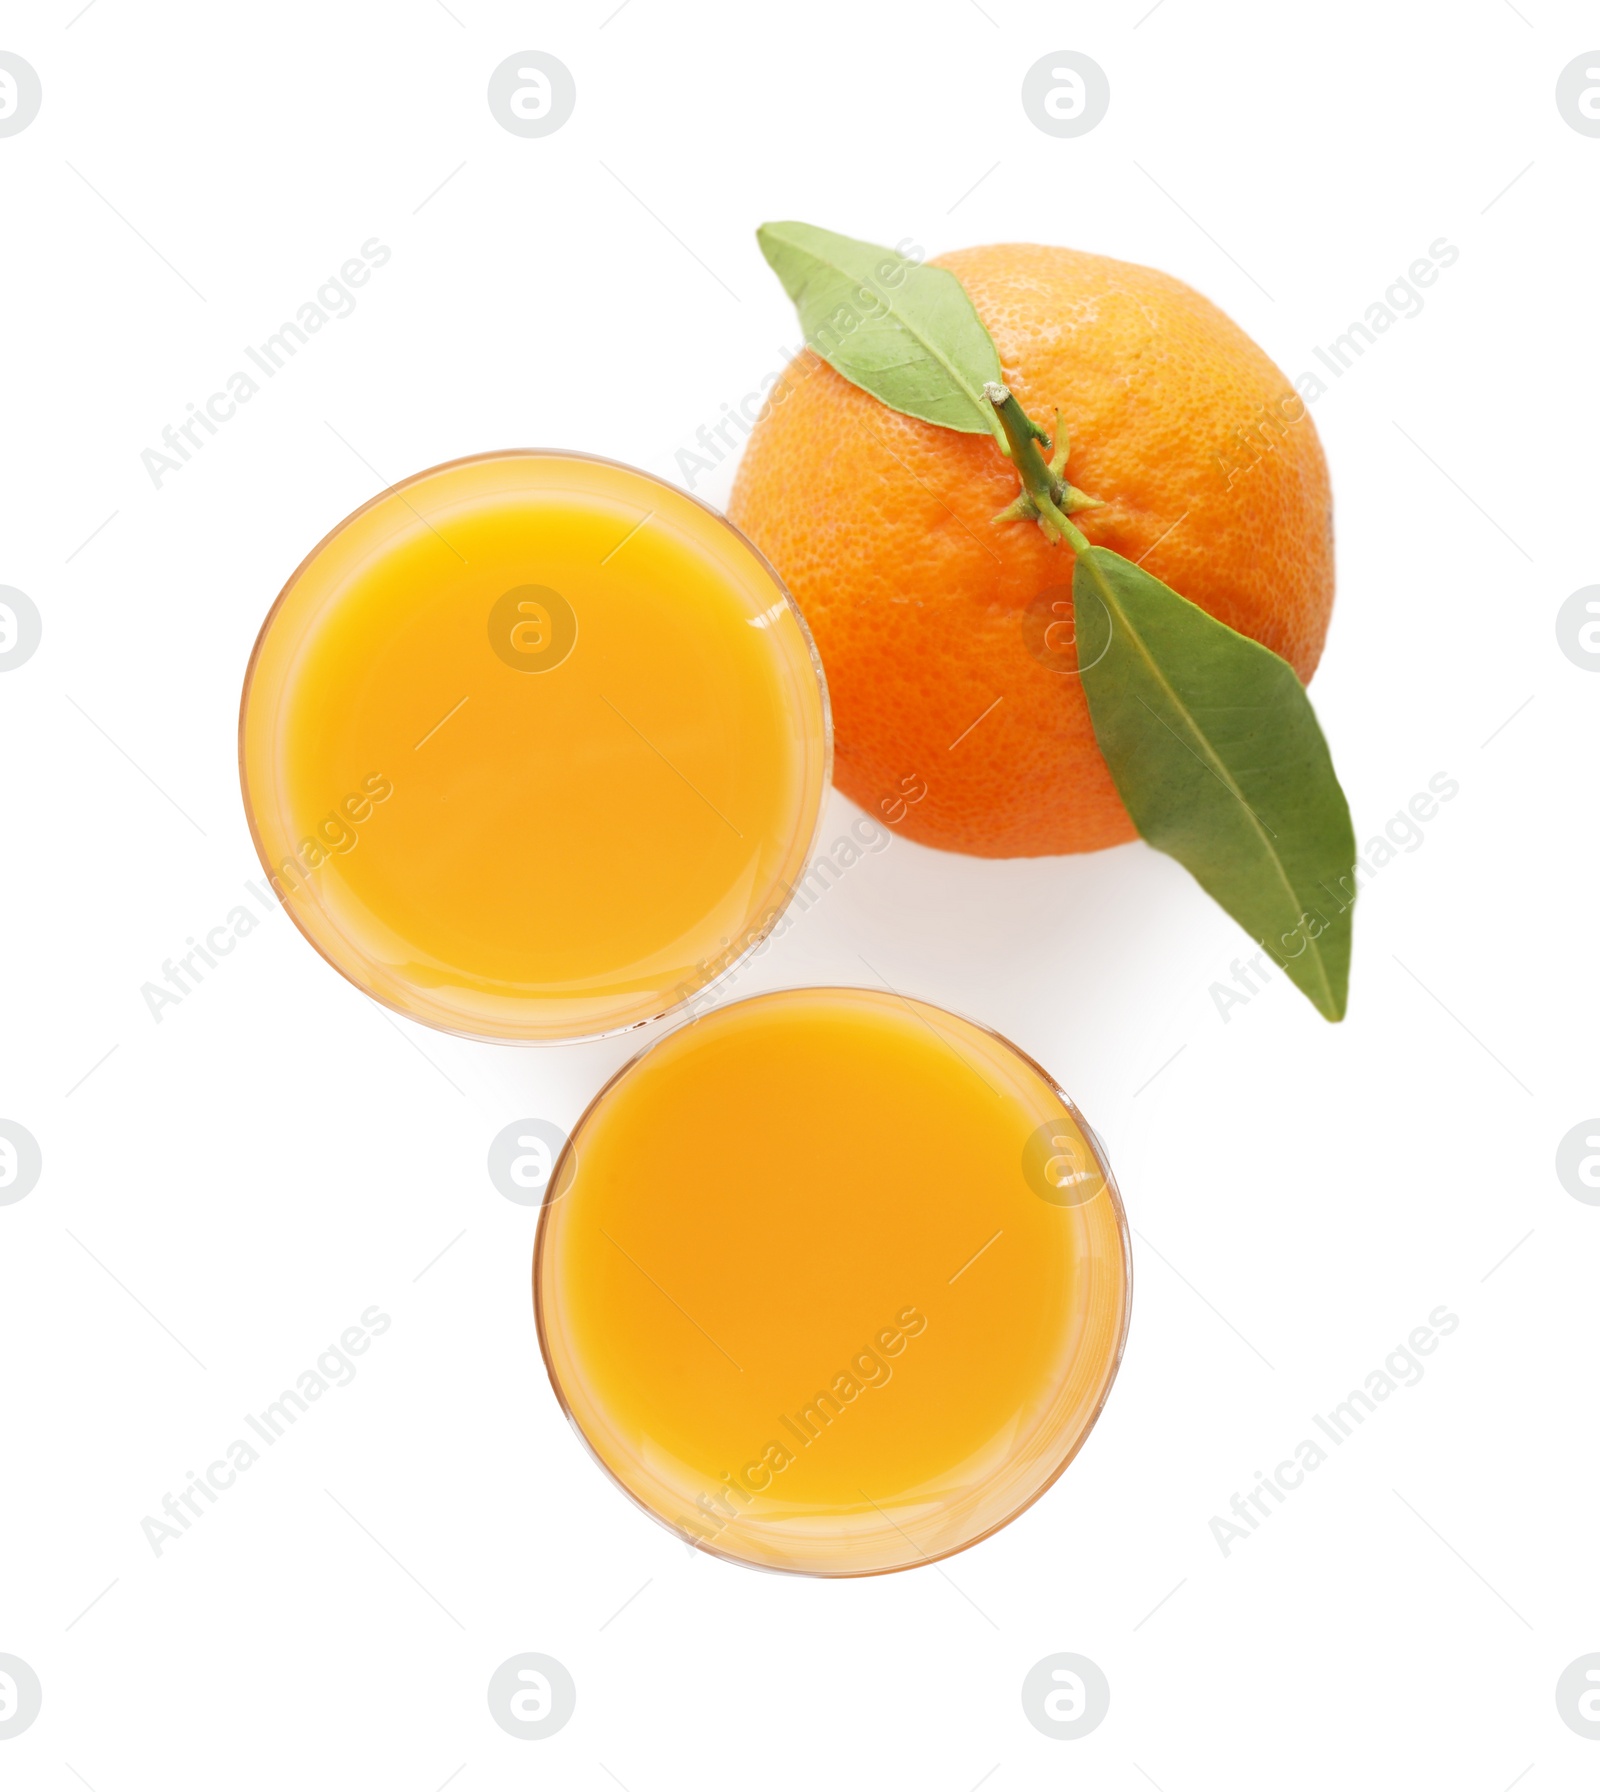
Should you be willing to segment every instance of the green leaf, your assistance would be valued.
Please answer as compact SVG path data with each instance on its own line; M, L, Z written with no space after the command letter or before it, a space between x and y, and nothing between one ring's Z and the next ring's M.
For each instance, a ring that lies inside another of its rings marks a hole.
M997 351L964 288L952 273L904 258L896 252L795 221L762 224L757 233L761 250L796 305L807 344L843 376L897 411L961 432L993 435L1005 446L993 406L984 399L984 383L1003 379Z
M1348 807L1313 709L1292 667L1270 650L1219 622L1140 568L1108 549L1091 546L1076 555L1074 606L1079 665L1096 735L1122 799L1144 839L1177 859L1331 1021L1345 1015L1351 944L1355 843Z

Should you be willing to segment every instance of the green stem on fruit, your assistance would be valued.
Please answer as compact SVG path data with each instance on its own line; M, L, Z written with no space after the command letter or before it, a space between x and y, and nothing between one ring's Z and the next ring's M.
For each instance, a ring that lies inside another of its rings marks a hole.
M996 516L995 521L1034 520L1051 540L1066 543L1080 553L1089 546L1087 539L1070 519L1073 512L1098 506L1102 501L1088 496L1065 481L1065 468L1070 444L1059 409L1056 414L1056 450L1047 464L1038 445L1051 446L1051 437L1027 416L1013 394L1004 386L990 381L984 386L984 395L997 414L1006 442L1006 451L1024 487L1016 500Z

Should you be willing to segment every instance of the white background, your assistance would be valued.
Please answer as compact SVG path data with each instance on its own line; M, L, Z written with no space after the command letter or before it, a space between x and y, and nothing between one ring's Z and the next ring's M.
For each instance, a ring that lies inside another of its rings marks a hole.
M0 1109L41 1141L43 1179L0 1215L0 1645L40 1674L43 1715L0 1752L7 1787L689 1787L1103 1787L1593 1787L1600 1753L1558 1719L1556 1675L1600 1640L1595 1520L1598 1209L1570 1199L1553 1172L1557 1141L1595 1111L1595 680L1557 650L1557 606L1593 580L1597 141L1557 114L1556 74L1600 38L1591 9L1557 0L1341 8L1188 0L1073 7L967 0L806 10L718 0L589 0L560 9L475 0L233 5L9 0L0 41L40 71L43 110L0 148L0 577L44 615L41 651L0 681L4 896ZM332 974L277 914L156 1025L139 986L238 903L256 871L234 769L238 685L261 616L304 550L383 483L452 456L519 443L575 446L674 476L676 452L780 363L797 330L753 227L786 216L932 252L990 239L1057 241L1167 268L1217 300L1294 376L1442 235L1460 260L1313 408L1336 485L1340 596L1315 695L1365 842L1440 771L1461 790L1361 898L1349 1020L1329 1028L1282 979L1221 1019L1212 991L1245 941L1177 866L1138 844L1085 859L990 864L897 843L852 870L734 989L885 977L1001 1029L1054 1071L1105 1139L1137 1232L1132 1340L1104 1419L1064 1481L1013 1526L942 1568L842 1584L759 1575L692 1555L624 1503L566 1430L539 1364L528 1290L534 1217L490 1186L488 1140L520 1116L569 1123L641 1037L558 1051L481 1047L396 1024ZM373 1302L394 1318L361 1367L157 1560L139 1525ZM139 457L375 234L393 260L183 471L154 488ZM1226 1560L1207 1527L1443 1302L1460 1328L1318 1473ZM489 1719L489 1674L525 1649L566 1662L579 1688L575 1719L547 1742L517 1742ZM577 78L576 114L548 139L510 136L486 108L489 71L528 47L559 55ZM1111 1681L1110 1717L1077 1743L1039 1735L1018 1700L1025 1671L1060 1649L1091 1656ZM1020 108L1024 71L1062 47L1092 55L1111 79L1109 116L1080 140L1045 137Z

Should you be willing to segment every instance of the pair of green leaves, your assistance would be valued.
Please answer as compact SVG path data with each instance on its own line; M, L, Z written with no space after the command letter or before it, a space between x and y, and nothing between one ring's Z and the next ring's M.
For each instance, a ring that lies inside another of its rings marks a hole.
M1270 650L1218 621L1121 555L1086 543L1076 553L1073 590L1078 661L1096 737L1118 790L1141 836L1182 863L1330 1021L1343 1018L1347 997L1356 845L1347 804L1311 704L1292 667ZM994 435L1002 452L1017 460L987 388L1001 385L999 354L957 277L881 248L796 222L763 225L759 245L797 306L807 344L842 375L894 409L955 431Z

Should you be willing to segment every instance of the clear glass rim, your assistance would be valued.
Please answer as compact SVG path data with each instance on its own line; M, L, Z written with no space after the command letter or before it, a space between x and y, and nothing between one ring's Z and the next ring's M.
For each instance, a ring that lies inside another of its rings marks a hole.
M750 553L772 582L797 623L817 685L822 711L823 757L820 796L800 864L806 867L817 851L833 777L834 738L831 700L822 660L806 618L781 575L755 543L719 509L680 487L633 464L585 451L538 447L490 450L457 457L413 473L374 494L330 528L302 558L278 592L258 630L244 672L237 727L237 758L241 800L255 853L271 890L274 873L259 831L246 774L246 722L259 661L276 618L302 578L329 546L365 513L423 481L458 468L494 461L556 460L585 462L622 471L670 491L715 519ZM672 1017L735 972L769 937L792 905L801 879L796 878L768 921L748 938L743 950L703 983L649 1015L594 1032L526 1036L485 1033L420 1017L363 984L307 931L295 909L280 899L279 905L318 956L365 997L399 1017L448 1035L480 1043L521 1047L589 1044L620 1036Z
M772 997L799 994L872 995L913 1002L963 1021L1010 1051L1058 1097L1090 1143L1110 1201L1120 1255L1120 1323L1105 1365L1103 1386L1075 1437L1037 1488L1002 1517L961 1543L915 1561L868 1568L823 1568L762 1563L702 1541L688 1538L622 1481L601 1456L575 1417L552 1359L540 1272L550 1213L563 1194L561 1180L583 1126L613 1088L649 1054L688 1027L712 1015L686 1017L641 1047L606 1080L585 1105L549 1173L533 1245L532 1284L535 1324L540 1353L552 1391L573 1432L605 1476L629 1501L677 1540L713 1557L744 1569L809 1579L854 1579L904 1572L935 1564L962 1553L1004 1529L1045 1496L1075 1459L1098 1423L1120 1371L1131 1322L1133 1277L1130 1232L1123 1200L1098 1135L1056 1080L1037 1060L996 1029L958 1011L896 992L855 985L795 985L754 993L717 1008L716 1014Z

